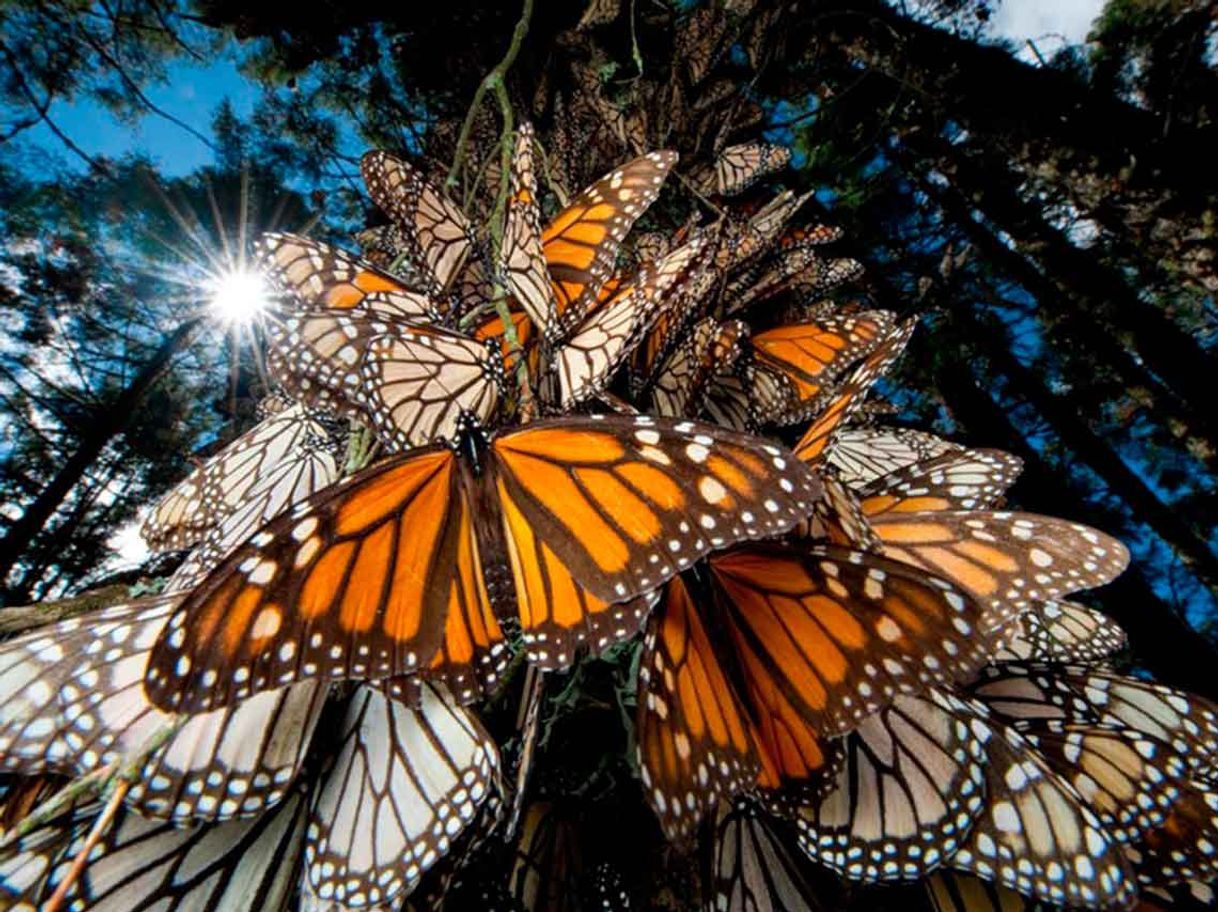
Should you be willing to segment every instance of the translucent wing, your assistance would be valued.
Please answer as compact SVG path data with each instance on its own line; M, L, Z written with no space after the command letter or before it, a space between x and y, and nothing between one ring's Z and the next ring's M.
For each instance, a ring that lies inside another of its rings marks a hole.
M296 866L283 862L298 855L304 832L305 797L296 789L277 809L254 819L183 828L123 811L95 850L79 879L67 893L67 908L104 912L196 912L224 909L278 910L285 908L294 892ZM19 854L0 866L0 896L16 894L23 884L30 886L10 909L32 911L48 900L68 871L76 854L81 850L92 819L88 817L80 824L53 835L60 837L39 849ZM41 883L37 874L49 870L49 878Z
M758 440L689 421L679 423L642 416L597 417L537 422L497 437L492 446L494 479L507 541L520 553L527 553L527 543L535 537L549 547L578 582L599 600L622 601L652 590L710 550L743 539L770 536L789 528L808 511L818 482L781 449Z
M1133 897L1135 883L1119 845L1069 785L1057 777L1028 741L1008 726L983 722L984 710L958 708L955 715L976 731L988 725L993 734L986 742L985 805L959 851L950 860L951 867L971 872L1011 889L1054 904L1097 908L1126 906Z
M713 318L707 317L695 324L665 363L658 374L652 391L652 401L657 414L669 417L695 417L701 413L708 388L712 382L733 368L742 351L742 342L747 336L747 326L740 321L719 322Z
M451 843L472 820L494 786L498 769L498 750L472 713L455 703L445 690L426 684L418 708L412 709L369 686L359 687L350 700L339 732L337 758L310 803L304 855L306 880L318 897L356 907L396 900L412 890L424 872L447 851Z
M172 726L174 718L153 706L142 691L148 651L165 626L176 599L118 606L3 643L0 653L0 766L25 776L49 770L79 777L135 753ZM142 815L179 821L214 820L258 814L282 799L300 768L325 698L325 687L307 684L263 693L234 707L193 716L161 747L152 753L127 794L126 803Z
M655 200L667 174L678 158L674 152L653 152L636 159L607 175L583 191L542 233L542 244L557 303L558 323L546 326L547 336L552 339L562 338L578 325L613 270L618 248L635 221Z
M290 488L296 478L325 472L331 459L322 444L329 438L325 428L312 419L303 406L295 405L265 419L196 469L159 501L141 530L144 540L155 550L179 549L198 544L249 498L259 495L252 489L269 474L277 470L282 471Z
M642 340L644 335L661 310L681 307L684 301L681 285L704 251L702 241L695 239L667 256L658 265L642 267L632 283L618 291L614 298L587 318L557 352L552 365L559 379L559 405L564 409L589 398L606 387L617 369Z
M887 513L868 518L885 554L952 581L988 607L987 628L998 629L1037 602L1105 584L1120 574L1128 564L1129 552L1120 542L1090 527L1060 519L1033 514L981 511L948 511L936 513L907 514Z
M711 863L713 899L706 907L724 912L789 912L795 910L818 912L826 908L827 892L823 884L813 881L807 860L792 851L793 836L789 837L779 820L770 816L754 802L742 801L728 807L717 822L711 847Z
M502 264L510 292L535 326L549 327L557 317L558 309L541 240L541 230L533 156L534 134L532 127L526 123L518 130L513 160L502 251Z
M1050 908L1013 891L974 876L942 869L927 880L927 891L936 912L1051 912Z
M870 517L891 513L909 513L960 510L985 510L994 507L1017 478L1022 468L1022 461L1004 451L967 449L945 454L909 465L871 481L859 491L863 511Z
M433 320L438 318L432 300L424 294L407 287L403 282L373 265L330 245L292 234L267 233L255 244L255 260L287 297L288 310L295 313L342 312L417 320Z
M376 203L400 228L398 237L431 280L431 291L446 291L465 262L472 248L472 231L461 209L406 161L385 151L375 150L366 154L361 161L361 171L370 194Z
M973 688L974 695L996 713L1010 720L1061 719L1124 727L1172 745L1188 760L1194 777L1214 781L1218 758L1218 707L1206 699L1160 684L1079 665L1005 664L989 670L984 679Z

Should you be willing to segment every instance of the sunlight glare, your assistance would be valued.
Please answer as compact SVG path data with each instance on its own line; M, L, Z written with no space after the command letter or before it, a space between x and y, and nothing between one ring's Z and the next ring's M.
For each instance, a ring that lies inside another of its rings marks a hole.
M269 297L263 276L257 271L236 269L216 277L210 284L210 306L220 319L229 324L249 324L269 305Z

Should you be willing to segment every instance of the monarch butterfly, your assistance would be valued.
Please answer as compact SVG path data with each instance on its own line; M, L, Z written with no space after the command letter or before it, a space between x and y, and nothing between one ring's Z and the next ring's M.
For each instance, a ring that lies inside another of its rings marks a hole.
M504 381L504 367L497 345L439 328L384 319L332 314L297 317L288 316L267 327L271 348L267 365L282 383L303 399L340 411L366 414L384 444L395 452L455 437L460 416L467 413L486 423L496 411Z
M304 853L306 883L318 898L357 906L388 902L413 890L422 875L448 849L452 839L474 820L479 807L497 787L498 753L494 742L469 711L455 703L445 689L427 683L414 710L370 686L360 686L349 701L340 727L337 759L311 797ZM369 852L369 838L376 848Z
M752 335L749 345L757 370L770 375L768 382L787 386L791 389L782 393L781 398L790 402L782 411L766 414L766 420L778 423L794 423L807 419L832 382L855 362L869 354L892 329L892 315L881 310L852 316L832 317L784 325Z
M696 174L694 179L703 191L724 196L740 193L762 178L785 167L791 159L791 152L788 148L766 143L751 142L727 147L717 154L713 163Z
M781 250L788 250L803 247L817 247L838 241L844 236L844 232L839 228L822 224L810 226L794 226L786 228L778 239L778 245Z
M815 878L807 861L788 847L794 840L788 837L782 820L767 814L757 802L743 799L723 807L710 840L710 897L703 907L724 912L787 912L791 910L821 912L831 892L821 878Z
M1160 684L1079 665L1009 664L988 669L983 679L972 688L974 696L984 701L993 711L1008 719L1068 719L1131 729L1176 747L1188 759L1194 777L1217 782L1215 761L1218 757L1218 707L1206 699Z
M731 370L742 352L742 340L746 337L747 327L740 321L720 321L707 317L695 324L660 370L651 394L654 408L657 414L670 417L696 417L701 414L708 388L716 378Z
M384 151L373 150L361 158L361 172L373 201L392 219L398 229L393 239L409 253L411 261L425 274L427 284L425 290L434 297L441 297L449 290L469 255L473 245L472 229L460 208L404 160Z
M67 893L68 908L103 912L192 912L204 909L282 909L296 890L296 865L283 862L298 855L305 830L305 797L298 787L272 812L256 818L184 828L123 810L90 855L88 866ZM99 809L95 805L74 812L69 819L35 831L18 842L16 854L0 863L0 895L12 912L36 912L66 876Z
M784 191L759 210L744 224L728 222L725 242L720 247L715 265L724 273L734 271L772 248L795 213L814 195L811 191L797 197L792 191Z
M996 662L1100 662L1126 649L1128 644L1125 632L1117 623L1094 609L1068 601L1045 600L1026 609L1003 633L1002 643L991 659Z
M865 485L881 476L888 475L914 463L924 462L944 454L961 450L960 446L929 433L912 429L847 427L838 432L827 455L828 462L837 469L842 480L849 485L857 487Z
M0 766L27 776L50 771L79 777L135 753L174 720L147 702L142 683L148 652L181 596L103 609L85 619L72 619L0 644ZM298 773L325 700L325 687L312 683L263 693L234 706L189 718L163 745L149 756L126 796L126 804L142 815L184 822L256 815L281 800Z
M153 550L178 549L197 545L249 498L262 496L280 500L293 498L293 491L321 486L337 474L330 434L302 405L296 405L271 415L194 470L159 501L141 529L142 537ZM266 480L273 472L276 480L268 485Z
M878 539L883 554L953 581L987 606L987 624L996 630L1039 602L1107 583L1123 572L1130 558L1127 549L1118 541L1087 526L1037 514L964 510L927 513L881 513L867 518Z
M454 447L432 446L384 461L323 492L267 525L234 553L176 608L152 652L145 687L156 705L194 713L313 676L384 678L413 672L473 676L480 667L494 680L504 638L491 604L484 564L510 567L528 656L543 667L565 666L585 640L599 649L629 634L627 620L640 616L637 600L712 548L783 532L805 514L818 489L815 478L779 447L692 422L596 417L538 422L484 442L473 428L458 443L470 455L460 459ZM427 668L439 650L443 667Z
M721 10L710 7L701 7L691 12L678 33L676 54L673 59L682 61L690 83L695 84L701 81L715 64L723 51L722 44L728 28L728 20Z
M322 242L290 234L271 232L263 235L255 244L255 263L286 296L285 305L290 312L307 313L338 311L367 316L377 316L429 322L440 320L433 297L408 287L400 280L369 263Z
M870 388L902 354L914 330L915 322L911 320L898 326L883 337L879 343L842 383L832 399L807 429L794 448L794 453L808 465L820 465L826 458L827 452L832 452L837 437L843 427L861 407Z
M799 830L799 846L812 858L851 879L869 881L914 879L952 856L983 807L987 730L957 718L944 709L945 696L935 692L924 695L906 695L895 698L888 707L862 720L855 730L841 738L846 760L832 778L829 793L817 802L801 802L793 808L780 799L776 806L791 815Z
M572 818L551 801L533 801L525 810L508 877L509 892L523 909L554 912L577 909L580 884L584 877L584 861L578 827Z
M725 293L728 314L735 314L793 288L806 295L820 295L840 285L857 278L863 273L863 266L858 261L846 258L823 259L811 247L803 246L781 252L776 259L750 268L731 282Z
M576 27L581 30L610 23L620 14L620 0L590 0Z
M1022 469L1022 461L1004 451L961 449L909 465L883 476L877 477L860 488L858 495L863 512L870 517L894 514L936 512L954 510L984 510L994 507L1017 478Z
M757 783L771 789L786 783L814 785L830 764L825 739L845 732L892 701L897 694L966 676L985 661L985 645L973 629L980 610L951 586L887 560L836 546L801 548L761 545L735 549L709 558L712 599L703 606L679 579L668 586L664 605L650 621L640 668L638 739L644 786L667 834L682 836L718 801Z
M985 808L978 814L961 848L949 860L951 867L973 873L1014 890L1054 904L1093 907L1119 907L1130 904L1137 885L1119 844L1069 785L1060 779L1033 746L1012 727L984 720L985 708L959 700L953 714L977 730L986 725L993 733L986 743Z
M941 869L927 880L927 891L936 912L1052 912L1048 907L1011 890L974 876Z

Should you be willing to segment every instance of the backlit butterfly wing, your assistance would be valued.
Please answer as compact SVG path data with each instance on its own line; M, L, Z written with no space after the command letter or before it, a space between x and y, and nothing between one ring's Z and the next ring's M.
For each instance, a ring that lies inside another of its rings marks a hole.
M1014 890L1054 904L1094 908L1125 907L1133 897L1134 881L1119 845L1069 785L1057 777L1028 741L1008 726L985 721L984 708L956 701L955 716L975 730L989 728L993 734L985 743L988 760L985 766L986 800L961 848L948 861L953 868L971 872Z
M322 311L336 311L394 318L432 321L438 318L433 302L425 295L407 287L399 280L369 263L330 245L292 234L267 233L255 244L255 260L275 284L288 295L287 308L289 312L308 313Z
M146 542L156 551L189 547L202 541L249 498L259 496L255 490L269 474L279 472L290 490L297 481L325 474L333 458L320 443L328 438L325 428L312 419L303 406L296 405L265 419L196 469L158 502L141 531Z
M1035 514L982 511L949 511L934 513L887 513L868 517L886 555L948 579L970 593L988 608L986 629L998 630L1037 602L1105 584L1120 574L1130 561L1127 549L1118 541L1085 525Z
M361 172L373 200L400 228L399 239L410 252L414 261L427 273L433 284L432 291L446 291L468 257L472 246L472 231L461 209L406 161L381 149L366 153L361 162Z
M590 398L607 386L614 373L640 342L660 311L683 306L682 285L690 271L696 269L705 249L700 239L695 239L667 256L658 265L642 267L631 284L619 290L614 298L591 314L555 354L552 369L557 373L559 384L559 405L564 409Z
M572 818L549 801L534 801L526 808L508 882L509 892L523 909L535 912L573 912L578 908L579 885L582 878L584 864L578 827Z
M757 544L710 557L709 564L729 620L727 626L740 651L748 651L777 672L789 697L814 729L827 736L843 734L892 701L895 695L967 678L983 664L989 649L977 629L982 616L979 606L946 581L910 571L896 562L835 546L790 547Z
M265 523L293 505L335 482L340 474L338 462L329 446L304 445L295 454L260 476L244 495L244 501L217 526L210 531L174 572L165 586L164 592L184 592L196 586L224 556L251 536Z
M285 908L294 892L297 866L283 861L297 856L304 831L304 796L297 790L272 812L249 821L235 821L184 828L124 811L102 838L81 875L67 893L66 908L94 912L194 912L225 909L274 910ZM83 849L91 818L60 834L60 839L41 850L17 855L0 868L0 896L49 867L51 873L43 889L34 888L8 909L32 912L46 902L68 872L77 853Z
M825 909L826 893L824 886L811 881L808 862L790 849L781 822L750 801L741 801L725 809L716 824L711 847L711 887L714 897L705 907L723 912L820 912Z
M711 7L694 9L678 31L678 48L673 60L682 61L691 83L698 83L703 79L722 53L722 45L729 23L724 11Z
M502 249L502 265L511 294L536 326L545 327L552 325L557 316L558 308L542 245L533 150L535 138L532 126L526 123L518 131L512 164L510 189Z
M477 592L479 605L487 600L480 565L459 559L459 531L465 526L458 507L458 464L452 449L436 446L382 462L321 492L270 523L225 559L178 607L151 653L145 687L154 704L192 713L305 678L390 677L424 669L444 640L447 612L457 592Z
M618 248L635 221L655 200L667 174L678 158L675 152L653 152L636 159L609 174L586 189L543 230L542 245L556 297L558 322L545 327L547 338L562 339L580 323L605 282L613 272Z
M814 477L779 447L692 421L676 422L644 416L595 416L588 418L537 422L497 437L492 444L496 490L504 521L505 537L518 554L528 553L521 545L535 537L549 547L577 581L598 599L621 601L655 589L706 552L743 539L769 537L784 531L805 515L820 487Z
M761 755L752 724L724 670L704 624L701 609L695 605L686 585L678 576L667 584L663 606L654 614L648 628L639 669L639 691L636 728L641 779L667 838L677 840L689 835L694 825L720 802L747 790L757 779L761 769Z
M786 250L802 247L819 247L839 240L845 235L841 228L822 224L806 226L793 226L786 229L778 239L778 245L781 249Z
M317 896L357 907L397 900L413 889L424 872L447 851L452 840L475 818L478 808L494 788L498 771L498 750L472 713L456 704L446 691L431 684L423 686L420 703L415 710L369 686L359 687L350 700L341 727L337 758L310 803L304 855L307 881Z
M728 223L726 242L719 247L715 266L726 273L733 271L772 248L792 216L813 196L812 192L797 196L791 191L784 191L750 218L744 225Z
M1125 632L1116 622L1096 610L1068 601L1045 600L1027 609L1003 632L1001 644L991 659L997 662L1100 662L1126 649L1128 642Z
M839 431L860 409L870 388L889 368L904 351L916 324L911 319L885 336L881 342L845 380L834 398L809 427L794 448L795 454L805 463L816 465L825 459L828 451L832 451L835 439Z
M420 327L407 330L399 328L371 339L360 367L368 410L380 437L392 451L399 451L445 439L454 439L462 415L473 415L481 425L487 423L496 410L504 380L504 368L497 345L485 343L445 330Z
M143 692L143 677L149 648L163 629L177 599L164 599L110 608L5 642L0 652L0 768L26 775L51 771L79 777L137 752L155 735L170 727L175 720L150 704ZM179 821L214 820L258 814L281 799L298 772L324 702L325 688L311 684L266 692L233 707L191 717L164 745L151 754L126 796L126 803L142 815Z
M843 481L854 487L861 487L884 475L888 475L914 463L924 462L946 453L960 451L963 447L926 432L900 428L850 428L839 431L828 454L828 461L837 468Z
M824 491L807 522L796 529L796 536L825 541L870 552L879 551L879 540L871 528L856 495L835 476L832 469L824 469L820 475Z
M799 845L811 858L851 879L865 881L911 880L941 865L960 844L984 801L985 732L943 710L939 694L898 696L889 707L863 720L855 730L842 738L846 760L832 780L832 789L823 800L788 809L799 829Z
M1022 461L1004 451L967 449L950 453L910 465L871 481L858 492L863 511L870 517L886 514L989 509L1001 500L1007 489L1014 483L1022 469Z

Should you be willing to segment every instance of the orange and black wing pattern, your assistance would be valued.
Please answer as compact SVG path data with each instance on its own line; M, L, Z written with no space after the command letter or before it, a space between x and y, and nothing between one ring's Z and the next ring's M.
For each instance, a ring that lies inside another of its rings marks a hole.
M863 511L868 516L899 513L935 512L955 510L984 510L993 508L1016 480L1022 468L1022 460L1000 450L967 449L945 454L907 466L870 482L858 492Z
M428 277L429 291L434 294L447 291L465 263L472 249L472 230L461 209L406 161L385 151L375 150L366 154L361 161L361 171L373 201L394 221L399 230L394 236L407 250L415 267Z
M653 590L710 551L746 539L770 537L787 530L806 515L820 487L814 476L780 447L693 421L676 422L644 416L596 416L537 422L497 437L492 444L493 476L507 542L523 555L534 537L551 550L573 577L595 597L609 602L624 601Z
M1101 586L1118 576L1129 563L1129 551L1118 541L1088 526L1038 514L979 511L949 511L928 513L888 513L871 516L869 522L885 555L951 581L987 607L986 629L999 629L1036 603L1085 589Z
M179 712L201 712L265 690L309 678L387 678L424 669L445 640L447 611L453 602L483 603L487 600L481 567L459 539L468 524L459 499L457 456L447 447L434 447L378 464L313 497L263 527L216 568L175 610L152 651L145 683L149 698L160 707Z
M255 260L287 298L287 313L336 312L403 319L432 321L438 318L433 302L425 294L407 287L401 281L372 265L338 248L300 236L283 233L267 233L255 245Z
M720 802L753 787L761 773L763 759L755 728L723 667L699 607L680 576L667 583L663 602L649 623L639 670L637 734L641 779L668 838L678 839L689 835L698 821Z
M908 321L889 333L844 382L833 399L811 424L794 448L794 453L808 465L817 465L823 460L837 434L862 406L868 391L903 352L913 332L915 321Z
M678 158L674 152L654 152L638 158L605 176L585 190L545 228L542 234L542 247L553 285L558 319L557 324L544 327L550 339L561 339L580 323L603 285L612 274L619 246L636 220L655 200L669 171Z
M708 562L738 651L766 667L805 720L824 736L841 735L892 701L897 694L963 680L985 663L989 648L978 630L983 610L961 590L943 580L915 572L892 560L835 546L791 547L776 545L750 545L713 556Z

